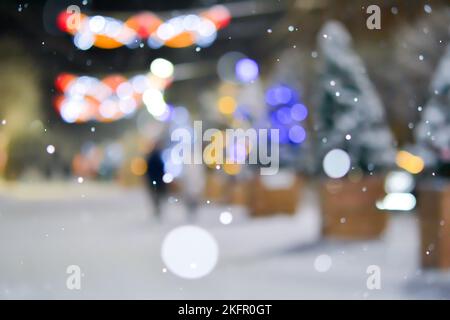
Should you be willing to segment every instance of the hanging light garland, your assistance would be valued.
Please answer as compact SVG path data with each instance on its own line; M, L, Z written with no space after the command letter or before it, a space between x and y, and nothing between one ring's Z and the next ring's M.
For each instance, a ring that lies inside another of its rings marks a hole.
M88 50L93 46L104 49L112 49L124 46L131 48L142 46L143 42L147 42L148 46L155 49L164 46L175 48L187 47L195 44L201 47L206 47L212 44L217 36L217 31L228 25L231 19L229 10L225 6L217 5L198 14L190 14L178 16L164 21L156 15L150 12L143 12L132 16L124 22L115 18L98 15L90 16L80 13L75 13L63 11L58 15L57 20L58 27L63 31L73 35L75 46L82 50Z
M170 107L165 103L163 92L172 83L174 67L170 62L159 57L151 63L150 72L145 74L136 75L128 79L121 75L111 75L101 79L88 76L77 76L67 73L60 74L55 81L55 86L60 93L55 99L54 107L66 123L84 123L90 121L109 122L116 121L133 114L144 104L150 114L158 120L166 121L170 114Z

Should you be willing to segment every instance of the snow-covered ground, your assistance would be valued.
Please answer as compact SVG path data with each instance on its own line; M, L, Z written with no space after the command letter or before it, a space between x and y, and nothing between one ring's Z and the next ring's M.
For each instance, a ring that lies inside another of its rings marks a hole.
M362 242L341 242L321 240L319 236L320 216L313 190L306 191L296 216L279 216L261 219L249 219L242 208L227 208L205 203L199 211L195 221L189 221L182 203L172 201L165 206L163 219L159 222L152 217L151 206L144 189L125 189L109 185L75 184L12 185L0 186L0 298L87 299L265 299L387 299L450 298L450 273L420 272L418 247L419 241L415 214L394 214L384 238L378 241ZM198 280L186 280L163 270L165 266L161 258L161 245L165 235L175 227L185 224L196 224L208 230L216 239L219 245L219 261L212 273ZM82 271L81 290L69 290L66 286L68 265L79 265ZM378 265L381 270L381 290L369 290L366 286L367 275L366 270L369 265ZM314 266L315 259L322 254L330 256L332 264L328 272L318 272ZM222 225L219 220L220 212L229 209L235 218L230 225Z

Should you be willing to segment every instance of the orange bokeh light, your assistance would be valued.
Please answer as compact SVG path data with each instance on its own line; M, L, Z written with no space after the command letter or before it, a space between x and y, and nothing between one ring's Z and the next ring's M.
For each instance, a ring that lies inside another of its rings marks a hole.
M399 151L397 154L396 158L396 162L399 167L413 174L417 174L423 171L425 165L423 159L418 156L416 156L406 151Z
M147 171L147 165L146 160L140 157L137 157L132 159L130 165L130 169L133 174L137 176L143 176Z

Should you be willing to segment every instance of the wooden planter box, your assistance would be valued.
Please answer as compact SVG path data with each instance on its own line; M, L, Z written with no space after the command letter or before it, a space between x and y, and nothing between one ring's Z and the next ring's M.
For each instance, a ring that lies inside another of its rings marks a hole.
M233 179L220 173L208 172L205 190L205 199L209 200L214 203L245 206L249 209L251 215L257 217L268 216L279 213L293 215L296 211L299 200L300 194L304 184L303 179L294 174L288 174L281 172L275 176L256 176L251 180L241 180ZM281 180L282 183L276 182L273 180Z
M245 207L249 205L251 189L251 183L248 181L243 180L245 181L234 181L230 182L228 191L226 196L227 196L226 202L233 205L243 206Z
M212 172L207 172L204 194L204 198L214 203L224 203L227 198L226 191L228 188L228 182L227 177L222 174L218 172Z
M283 173L281 171L275 176L259 176L255 177L254 184L250 186L252 190L250 204L249 208L252 216L259 217L268 216L279 213L291 215L295 214L304 184L304 180L295 174L289 174L289 176L283 177ZM274 181L275 179L284 180L283 184Z
M320 196L322 212L322 236L335 238L360 240L367 239L374 239L381 236L386 227L389 216L376 208L376 201L384 197L384 177L378 176L366 176L356 182L348 179L326 180L321 183L320 190Z
M425 268L450 269L450 181L440 180L436 180L423 183L419 185L419 208L418 206L421 238L421 258L422 266Z
M219 172L209 172L206 177L206 182L204 194L205 199L217 204L228 204L245 206L248 205L249 199L249 194L251 190L249 187L250 183L247 181L234 179Z

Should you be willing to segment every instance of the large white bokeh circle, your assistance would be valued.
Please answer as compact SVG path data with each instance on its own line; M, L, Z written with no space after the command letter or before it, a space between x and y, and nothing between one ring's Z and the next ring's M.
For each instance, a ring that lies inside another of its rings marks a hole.
M218 260L218 246L216 241L212 235L207 231L199 227L193 226L182 226L174 229L168 233L163 241L161 252L162 258L166 266L171 272L180 277L190 279L196 279L207 275L213 270Z
M323 160L323 168L325 173L331 178L340 178L346 175L350 169L351 165L351 160L348 154L344 150L338 149L333 149L327 153Z

